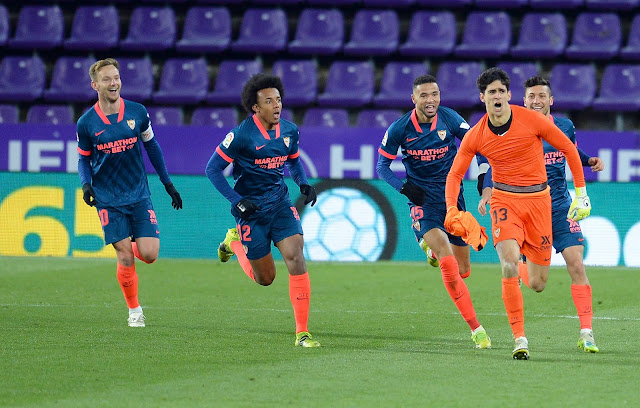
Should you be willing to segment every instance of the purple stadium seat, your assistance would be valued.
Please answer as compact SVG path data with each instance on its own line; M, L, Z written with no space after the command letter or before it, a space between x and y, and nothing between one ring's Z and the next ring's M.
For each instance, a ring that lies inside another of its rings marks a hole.
M200 126L209 126L226 129L233 129L238 123L238 118L237 111L233 108L198 108L194 110L191 121L191 125Z
M348 6L353 5L360 2L362 0L307 0L307 4L312 5L322 5L335 7Z
M96 92L91 86L91 81L88 74L90 66L96 61L91 58L85 57L59 57L56 61L53 71L50 87L44 93L44 99L48 101L65 102L87 102L97 98Z
M618 11L625 10L630 10L636 7L640 6L640 0L586 0L586 7L589 9L612 10Z
M318 96L318 105L322 106L339 107L359 107L368 104L373 99L374 87L374 68L372 62L358 62L336 61L331 64L329 71L326 87L324 93Z
M226 7L192 7L187 11L185 19L183 34L181 40L176 43L176 50L180 52L219 52L225 50L229 47L231 36L231 17L229 11Z
M252 75L262 72L262 63L258 60L223 60L220 64L213 91L207 95L206 99L208 103L225 105L234 104L239 104L241 101L241 92L244 85Z
M28 102L36 100L42 96L45 84L45 68L44 64L38 56L24 57L8 56L3 58L0 64L0 101L21 102Z
M511 48L510 54L514 57L550 58L559 56L564 53L567 42L567 25L564 15L560 13L528 13L523 17L518 44Z
M183 125L183 113L181 107L170 106L172 107L164 106L153 106L148 108L148 111L152 126L160 125L161 126L167 125L172 126L178 126Z
M402 116L402 113L396 110L362 110L358 116L356 126L362 128L387 128L396 120Z
M560 63L553 66L550 76L553 89L554 99L554 108L561 110L581 110L590 107L596 93L596 75L595 66L588 64L566 64Z
M211 4L217 4L234 5L238 5L245 2L245 0L196 0L196 3Z
M152 64L150 59L146 58L118 58L120 76L123 83L121 93L123 98L142 103L150 99L153 91L154 81Z
M594 99L592 107L598 110L613 112L622 111L630 111L637 112L640 108L640 65L612 64L605 67L602 78L600 88L599 97Z
M455 7L461 7L466 6L472 4L473 0L416 0L416 5L429 6Z
M316 62L309 60L300 61L286 60L279 60L274 63L272 70L273 75L279 76L282 80L284 86L285 94L283 102L290 106L304 106L309 104L315 102L317 95L317 73Z
M344 31L343 16L341 12L337 9L326 10L322 9L304 9L300 15L294 40L288 46L289 53L294 54L307 54L332 55L338 52L342 49L344 40Z
M284 108L281 111L281 116L280 114L281 119L283 119L287 120L291 122L294 122L294 118L292 110Z
M295 5L303 2L303 0L249 0L249 2L253 4L264 5Z
M476 85L477 78L483 71L481 63L475 62L444 62L439 66L437 77L438 83L441 93L441 100L443 105L455 108L468 108L473 107L481 103L479 99L479 92Z
M491 58L499 57L507 53L511 44L511 24L509 15L504 12L471 12L467 18L462 43L455 48L455 55L461 57Z
M482 117L486 114L486 111L475 111L470 114L469 119L468 121L467 121L470 126L473 126L479 122Z
M13 124L18 123L19 119L19 113L17 105L0 105L0 124Z
M387 107L408 108L412 106L411 97L413 82L417 77L428 73L428 67L423 63L419 62L415 63L389 62L385 67L381 84L380 92L374 98L374 105L378 107Z
M10 48L31 49L50 49L61 45L63 39L64 29L64 19L62 11L59 6L36 5L34 6L23 6L19 13L15 36L8 43Z
M497 67L504 70L509 76L511 81L510 90L512 94L511 104L521 105L523 104L524 90L523 84L530 77L539 75L538 69L535 63L531 62L526 63L524 62L505 62L497 64Z
M305 113L303 121L303 126L328 127L349 127L349 121L348 112L344 109L333 109L313 108L309 108Z
M94 7L86 6L78 7L75 13L70 38L64 41L64 48L76 50L104 50L117 47L119 39L119 16L116 8L113 6L98 6Z
M402 55L417 56L431 56L440 57L449 55L454 49L456 42L456 23L454 14L449 11L416 11L411 20L408 37L406 42L400 46L399 50ZM426 37L430 41L425 41Z
M234 52L259 53L276 53L285 49L287 44L288 34L288 28L287 17L285 13L282 9L248 9L243 16L239 37L236 41L232 43L231 48Z
M363 0L363 5L366 7L388 7L392 4L393 8L401 8L410 6L414 5L416 0L394 0L393 3L390 3L389 0Z
M176 39L176 28L175 13L171 7L137 7L132 11L129 27L128 35L120 44L120 48L124 50L146 51L165 50L173 47Z
M205 99L209 86L209 81L207 69L207 63L204 58L196 59L171 58L165 61L158 91L154 93L152 98L154 103L163 104L197 104Z
M7 42L9 35L9 14L6 7L4 5L0 5L0 46L4 46Z
M26 121L27 123L50 124L58 125L59 124L74 124L74 117L73 108L69 105L32 105L28 111Z
M364 9L356 12L352 27L351 38L349 42L345 44L344 50L345 55L369 56L370 55L388 55L396 51L398 47L399 31L399 24L398 17L395 11L391 10L372 10Z
M636 14L632 21L630 31L628 38L627 46L621 49L620 54L621 58L625 60L640 60L640 14Z
M530 0L529 3L532 8L557 9L577 9L584 6L584 0Z
M585 12L578 15L574 27L572 43L566 50L566 57L570 59L610 59L617 55L620 49L622 36L620 19L616 13L605 13Z
M517 8L527 6L530 0L475 0L475 8L497 8L502 9L513 8Z

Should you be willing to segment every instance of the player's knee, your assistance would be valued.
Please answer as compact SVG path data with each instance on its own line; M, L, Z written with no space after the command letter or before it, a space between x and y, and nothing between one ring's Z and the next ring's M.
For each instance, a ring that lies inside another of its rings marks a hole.
M503 277L508 278L516 277L519 276L518 269L518 263L516 262L504 262L502 266L502 273Z
M148 264L152 264L153 263L157 260L158 256L157 252L152 254L143 254L142 257L142 261Z
M259 285L264 286L268 286L272 284L274 279L273 277L263 277L256 275L255 276L255 280Z
M529 284L530 288L536 292L540 293L544 290L546 286L546 282L543 281L539 279L531 279L531 276L529 279Z

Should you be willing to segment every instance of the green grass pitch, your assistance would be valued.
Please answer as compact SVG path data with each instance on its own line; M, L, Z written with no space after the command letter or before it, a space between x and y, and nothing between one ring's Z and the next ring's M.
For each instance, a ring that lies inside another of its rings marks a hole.
M145 329L126 327L127 308L115 278L115 260L4 258L0 260L0 407L423 407L607 407L640 406L640 341L639 270L627 268L586 268L593 287L595 338L602 352L590 355L576 348L579 327L570 293L570 278L563 268L552 268L546 291L538 294L523 286L526 328L532 360L516 362L510 358L513 342L501 298L500 274L498 266L475 264L467 281L479 319L493 340L493 350L474 350L468 329L444 289L439 271L423 263L309 263L312 286L310 331L323 344L319 350L294 347L294 321L289 299L286 267L278 262L278 275L272 287L260 287L245 277L234 258L227 265L214 261L161 259L154 265L137 264L140 284L140 298L148 321Z

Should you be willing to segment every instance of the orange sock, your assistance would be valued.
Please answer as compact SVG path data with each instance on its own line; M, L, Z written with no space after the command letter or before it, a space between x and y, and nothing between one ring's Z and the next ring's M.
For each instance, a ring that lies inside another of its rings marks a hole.
M457 308L469 326L471 330L475 330L480 325L477 319L468 289L459 273L458 263L454 255L450 255L440 259L440 265L443 282L445 287Z
M296 333L309 331L307 327L310 301L310 281L308 271L301 275L289 275L289 289L290 299L293 307L296 326Z
M524 284L528 287L530 288L528 270L527 264L524 262L519 262L518 267L519 277Z
M140 306L138 299L138 277L133 264L131 267L125 267L118 263L117 266L117 277L125 298L128 307L132 309Z
M593 315L592 308L592 289L590 285L579 285L571 284L571 291L574 303L576 307L578 316L580 321L581 329L592 329L592 319Z
M513 333L514 339L516 338L525 336L524 325L524 310L522 293L519 286L519 280L517 276L512 278L502 278L502 297L509 322Z
M155 262L155 260L154 260L150 262L144 259L141 255L137 247L137 243L134 241L131 242L134 256L138 259L148 264Z
M230 244L231 248L236 256L241 267L246 275L254 281L255 279L251 265L244 251L241 241L232 241Z

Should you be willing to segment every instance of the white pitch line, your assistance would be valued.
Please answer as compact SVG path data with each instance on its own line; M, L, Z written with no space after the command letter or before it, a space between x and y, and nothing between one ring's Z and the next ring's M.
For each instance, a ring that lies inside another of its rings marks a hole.
M381 311L343 310L323 310L313 309L312 313L339 313L362 314L377 314L382 315L401 314L424 315L458 315L458 312L407 311ZM77 305L65 304L50 304L46 303L38 304L31 304L3 303L0 307L77 307ZM234 312L267 312L290 313L292 309L272 309L267 308L255 309L243 308L227 309L217 308L214 310L224 310ZM620 317L600 316L594 315L592 319L597 320L626 321L640 321L640 317ZM578 319L577 315L561 315L539 314L527 315L525 312L525 316L542 318L559 319ZM142 306L146 309L163 310L188 309L197 310L194 308L190 308L178 306ZM84 304L83 308L91 307L94 308L113 308L121 306L106 305L88 305ZM499 316L506 317L506 313L476 313L482 316ZM203 309L197 308L198 311Z

